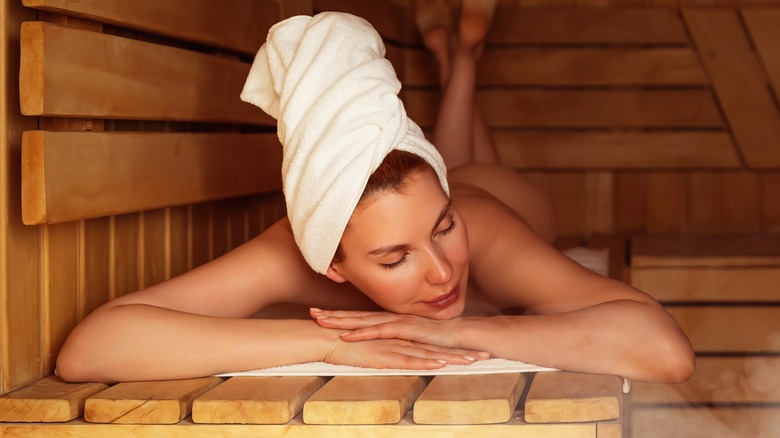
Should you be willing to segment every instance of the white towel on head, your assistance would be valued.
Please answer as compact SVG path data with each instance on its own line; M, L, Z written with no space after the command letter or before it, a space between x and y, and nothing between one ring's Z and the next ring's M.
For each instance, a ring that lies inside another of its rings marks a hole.
M258 52L241 95L241 99L258 106L278 121L278 136L284 148L282 168L283 187L288 214L296 241L305 259L314 270L325 274L346 226L370 176L390 151L397 149L413 153L426 160L436 172L444 190L448 193L445 165L439 153L425 138L420 128L407 117L404 107L397 95L401 87L390 62L384 58L385 48L381 38L369 23L363 19L346 13L324 12L313 17L296 16L276 24L270 29L266 42Z

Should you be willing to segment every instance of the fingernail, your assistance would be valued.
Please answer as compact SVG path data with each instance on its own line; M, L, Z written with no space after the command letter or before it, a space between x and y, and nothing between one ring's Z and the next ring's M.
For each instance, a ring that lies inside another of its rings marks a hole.
M346 332L339 335L341 337L345 337L351 334L353 332Z
M318 308L312 307L311 306L310 311L314 313L318 313L322 311L323 310Z
M477 354L481 357L490 357L490 353L488 352L486 352L482 351L484 352L480 352Z
M445 360L441 359L438 359L435 361L441 364L446 364L447 362Z
M473 357L464 355L463 357L467 360L469 361L473 361L477 360Z

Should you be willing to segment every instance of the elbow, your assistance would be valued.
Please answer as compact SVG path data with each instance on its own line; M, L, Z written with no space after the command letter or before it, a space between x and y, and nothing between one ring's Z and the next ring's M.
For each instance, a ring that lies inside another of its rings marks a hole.
M656 357L649 361L652 368L647 371L648 375L648 379L641 379L652 383L675 384L685 382L691 378L695 370L695 353L688 339L683 336L681 338L668 342L666 346L658 352Z
M100 373L94 357L90 357L89 351L80 349L78 339L73 339L73 334L66 340L57 357L55 371L58 377L67 382L87 382L114 383L114 381L108 379Z

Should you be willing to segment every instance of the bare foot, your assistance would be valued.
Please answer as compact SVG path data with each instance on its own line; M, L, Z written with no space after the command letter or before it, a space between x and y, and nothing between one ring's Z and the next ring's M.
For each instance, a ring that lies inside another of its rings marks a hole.
M481 55L485 37L490 27L495 9L497 0L463 0L459 24L459 42L458 49L466 51L471 51L477 56Z

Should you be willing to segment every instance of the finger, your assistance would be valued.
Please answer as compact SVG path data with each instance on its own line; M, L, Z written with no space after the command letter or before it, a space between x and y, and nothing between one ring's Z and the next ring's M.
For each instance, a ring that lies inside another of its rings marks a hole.
M468 365L477 361L485 359L484 352L479 352L468 350L448 348L415 343L410 343L406 346L400 348L398 351L405 355L417 357L425 359L431 359L440 361L444 361L449 364L460 365Z
M390 322L393 320L393 316L385 315L371 315L356 317L331 317L322 315L318 315L315 319L318 325L328 328L334 328L339 329L352 330L370 327Z
M379 312L373 311L363 311L341 310L326 310L312 307L310 310L310 314L314 317L320 316L327 317L357 317L374 316L384 314L390 314L392 313L380 311Z

